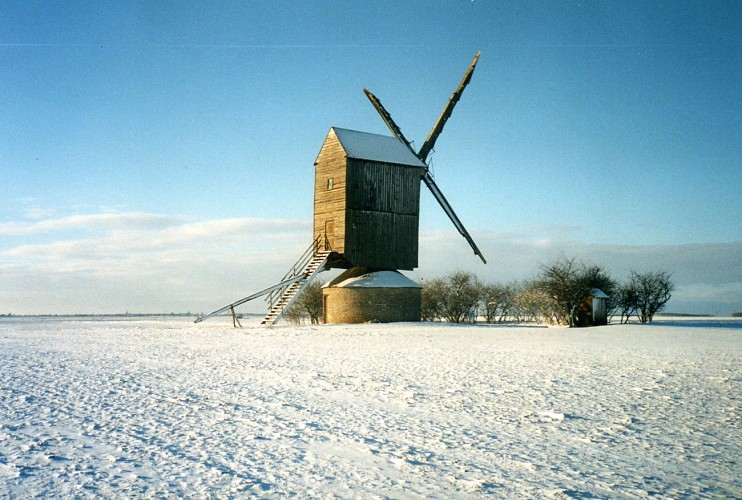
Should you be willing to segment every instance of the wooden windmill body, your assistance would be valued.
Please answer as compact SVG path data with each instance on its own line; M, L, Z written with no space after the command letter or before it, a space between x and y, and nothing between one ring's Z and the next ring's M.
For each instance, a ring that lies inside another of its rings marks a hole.
M332 127L315 162L314 218L314 237L321 239L336 254L329 266L343 268L358 267L413 270L418 264L418 238L420 195L420 179L427 167L395 138Z
M463 91L470 81L479 57L478 52L456 90L451 97L420 150L415 150L378 99L369 90L363 90L392 133L393 137L333 127L329 131L315 162L313 244L279 283L197 319L202 320L225 311L235 312L233 307L266 294L271 306L262 324L274 324L291 305L308 283L321 271L332 268L341 268L347 270L327 285L323 292L326 322L415 321L420 319L420 286L400 274L398 270L413 270L418 266L420 193L421 181L425 184L477 256L486 263L482 254L432 177L426 161Z

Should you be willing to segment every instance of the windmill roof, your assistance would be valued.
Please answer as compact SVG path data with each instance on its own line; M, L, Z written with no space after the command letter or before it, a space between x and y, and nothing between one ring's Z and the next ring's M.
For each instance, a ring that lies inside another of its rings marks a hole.
M349 158L362 159L427 168L425 164L416 156L399 140L393 137L345 129L336 127L331 127Z

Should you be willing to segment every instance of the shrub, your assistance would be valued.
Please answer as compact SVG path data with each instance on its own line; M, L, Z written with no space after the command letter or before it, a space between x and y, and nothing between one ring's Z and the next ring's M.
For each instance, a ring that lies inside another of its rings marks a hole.
M323 298L322 291L323 283L319 281L312 281L304 289L286 313L286 316L289 321L296 324L302 323L305 318L309 318L311 324L318 324L322 321L323 315Z
M635 302L635 310L641 323L647 323L651 322L655 314L661 310L671 298L671 293L675 287L668 272L662 271L652 271L644 273L638 273L632 270L628 285L630 291Z
M485 322L489 323L502 322L512 314L515 285L491 284L486 284L482 286L481 292L482 310Z
M585 264L576 262L574 258L568 259L564 257L549 264L542 266L542 270L538 280L532 284L544 293L547 302L544 306L549 311L542 310L543 315L548 322L565 325L574 326L577 322L578 307L591 290L596 288L611 296L616 288L616 282L600 266L586 266Z
M471 273L457 271L445 277L431 280L423 284L422 297L422 320L427 321L442 319L451 322L458 323L476 320L476 310L482 294L482 285L478 278Z

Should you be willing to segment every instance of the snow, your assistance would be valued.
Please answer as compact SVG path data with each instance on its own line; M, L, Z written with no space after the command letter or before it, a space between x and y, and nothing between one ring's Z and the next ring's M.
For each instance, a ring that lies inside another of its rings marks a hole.
M391 324L231 328L228 317L196 325L183 318L104 319L0 319L0 498L137 498L281 496L361 498L468 498L486 495L543 498L742 497L740 397L742 393L740 323L673 320L649 325L615 325L586 329L430 324Z
M336 127L332 127L348 157L352 158L369 160L427 168L425 164L418 158L399 140L393 137L345 129Z
M397 271L386 270L370 272L362 275L346 279L336 284L331 285L334 287L345 287L356 288L363 287L372 288L385 287L408 288L421 288L420 285Z

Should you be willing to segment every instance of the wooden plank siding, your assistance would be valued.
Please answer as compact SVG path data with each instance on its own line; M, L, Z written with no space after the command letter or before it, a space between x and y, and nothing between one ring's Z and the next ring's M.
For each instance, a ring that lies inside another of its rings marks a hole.
M344 255L346 259L355 265L374 268L411 270L417 267L418 247L418 216L381 212L357 210L348 210L348 229L346 233L346 249Z
M415 167L363 160L348 159L347 208L387 212L410 215L419 215L420 180L423 170Z
M380 268L413 270L417 266L420 184L421 168L367 160L348 159L347 201L345 258L356 265Z
M315 163L314 216L314 238L325 234L327 222L331 221L332 231L327 236L333 250L342 254L345 249L345 236L346 186L346 159L345 152L335 134L331 131L322 147ZM332 186L327 184L332 179Z

